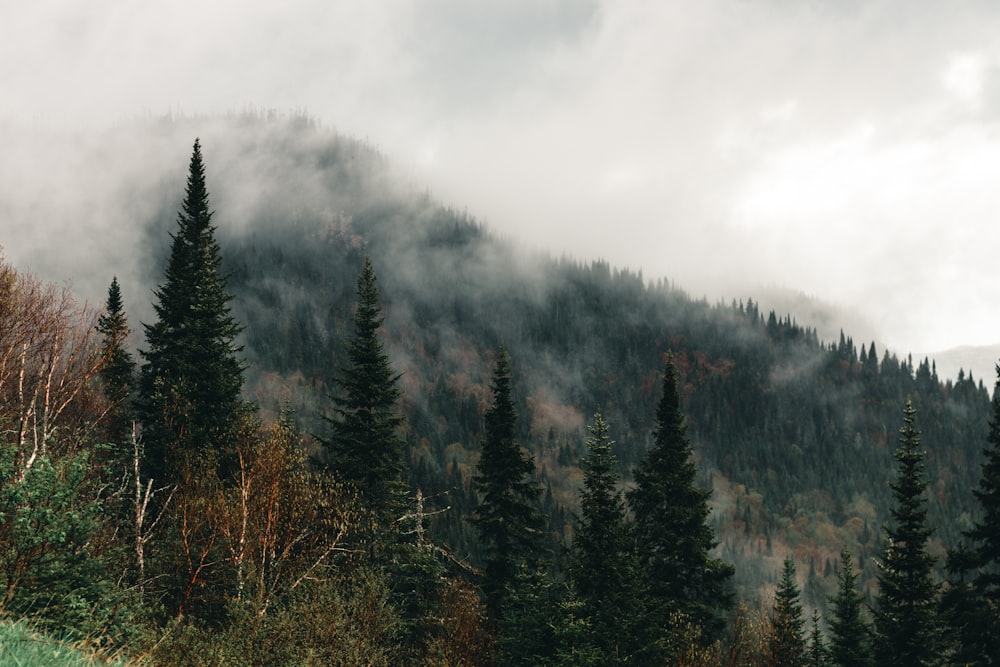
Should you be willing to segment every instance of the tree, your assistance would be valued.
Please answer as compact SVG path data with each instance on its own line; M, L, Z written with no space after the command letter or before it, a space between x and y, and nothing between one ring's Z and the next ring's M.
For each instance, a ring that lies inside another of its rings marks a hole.
M895 502L891 512L894 525L886 530L888 545L881 560L878 580L880 588L875 611L875 652L879 665L901 665L914 666L935 664L938 657L938 629L935 615L938 588L933 578L934 557L927 552L927 543L933 531L928 525L925 492L927 483L924 472L925 453L920 448L919 432L915 426L915 410L908 399L904 408L904 425L900 428L899 445L893 455L899 465L899 475L891 485Z
M334 396L334 416L326 419L331 431L329 438L323 441L328 463L340 482L351 485L358 493L363 505L373 511L380 522L387 526L403 512L403 488L400 475L403 469L402 441L397 432L404 419L396 414L400 391L398 385L399 375L393 371L378 332L383 323L375 272L370 258L366 257L357 282L357 298L353 323L353 338L346 344L349 364L342 369L335 381L339 393Z
M796 581L796 570L794 562L791 557L786 557L783 564L782 575L779 583L771 616L772 625L769 646L770 664L776 667L804 667L806 663L806 644L803 630L805 622L802 616L802 609L799 599L799 591Z
M511 365L506 349L500 346L491 383L492 403L484 416L485 434L472 483L480 499L473 512L473 523L477 526L486 558L483 585L488 611L494 621L499 617L506 587L513 585L519 570L541 554L540 533L544 522L537 505L542 489L533 479L535 468L533 457L520 446L516 437L516 413L511 394Z
M130 402L130 397L134 381L135 365L132 356L123 345L130 332L123 306L119 284L115 276L109 287L104 314L98 317L96 329L102 336L101 346L103 363L99 375L104 393L110 404L107 419L107 432L109 440L116 448L119 455L114 458L127 462L130 454L129 447L132 424L132 412Z
M214 235L200 144L196 139L191 157L185 197L177 222L163 283L155 292L157 322L145 326L147 349L140 352L145 361L141 369L139 404L149 476L176 483L184 464L215 470L221 479L229 478L236 464L230 440L241 402L243 367L237 356L242 349L234 343L241 328L231 314L220 249Z
M1000 661L1000 364L996 364L997 378L992 396L992 411L987 438L987 447L982 450L983 460L978 488L972 491L981 507L981 514L970 529L963 533L964 543L948 553L948 573L954 579L943 596L942 605L958 641L955 658L970 664L995 664Z
M643 631L644 613L635 556L622 493L619 489L620 477L617 471L617 460L612 450L615 443L608 438L608 426L599 411L595 415L586 444L587 454L581 462L584 472L584 488L580 491L581 516L576 523L573 542L572 580L581 602L603 664L632 664L634 655L650 640Z
M825 644L821 630L819 621L820 619L818 610L813 611L809 642L807 650L807 659L806 664L810 667L823 667L828 664L827 656L828 650Z
M653 444L635 471L636 486L626 496L634 518L636 542L654 613L665 620L672 613L680 612L702 627L708 640L715 639L724 626L724 615L733 602L728 583L734 572L733 567L709 555L716 544L713 531L707 522L709 511L707 501L711 493L696 486L692 447L687 437L677 384L677 374L672 353L668 353L665 360L662 394L657 410Z
M862 616L863 600L856 588L857 575L854 570L851 552L845 546L841 552L841 570L838 576L838 594L830 600L833 606L833 617L830 623L831 634L829 651L832 664L838 667L867 667L872 664L870 645L868 640L870 631Z

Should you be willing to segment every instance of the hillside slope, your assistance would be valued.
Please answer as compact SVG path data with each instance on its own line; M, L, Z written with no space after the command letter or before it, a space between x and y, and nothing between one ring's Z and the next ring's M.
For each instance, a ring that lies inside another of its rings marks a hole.
M341 336L349 316L354 280L365 254L374 260L386 310L385 336L403 385L413 483L440 495L437 501L452 508L438 520L438 535L465 556L478 557L465 518L472 502L468 484L475 461L493 351L503 342L513 357L522 442L534 452L554 532L566 540L581 478L578 463L587 422L598 408L610 423L625 477L648 446L662 354L670 348L677 355L692 435L705 484L713 486L716 528L722 555L737 565L739 583L748 596L772 579L784 554L792 550L807 576L807 602L823 606L841 545L850 544L871 577L871 556L878 552L894 473L891 455L906 398L913 398L928 457L937 550L952 543L969 519L989 408L987 389L969 379L941 382L930 360L899 359L846 336L829 344L788 316L760 312L753 299L714 304L695 300L667 281L649 281L635 271L536 253L495 235L467 214L451 210L393 180L384 157L364 145L309 127L245 137L243 151L307 173L308 193L284 178L282 188L261 192L234 234L220 227L251 368L250 394L267 410L289 401L309 429L322 429L318 416L329 407L328 388L342 358ZM215 170L216 183L234 176Z
M674 350L683 382L685 407L704 485L711 486L721 556L737 565L737 581L748 598L774 582L785 553L795 553L808 604L824 606L841 546L850 545L869 583L888 514L892 457L905 399L912 397L927 451L935 548L940 554L969 522L990 404L982 380L941 381L931 360L899 358L846 335L829 342L785 313L762 312L753 293L715 304L694 299L668 280L598 261L551 257L499 236L467 213L448 208L397 172L380 151L297 116L285 120L250 114L224 118L155 119L125 124L82 145L65 145L73 161L53 161L79 181L59 197L37 197L30 210L8 210L11 220L80 219L62 235L72 248L25 230L12 229L11 258L39 258L31 268L67 277L95 302L117 273L137 332L150 317L150 290L158 283L179 204L185 152L196 135L201 138L235 314L243 324L249 396L270 413L290 404L305 429L321 435L332 380L344 357L342 341L363 256L373 258L386 311L384 337L401 380L412 478L445 512L436 518L435 536L475 562L479 556L467 519L472 502L469 484L477 453L493 353L502 342L511 353L522 443L534 452L555 539L570 540L586 425L599 408L610 425L626 480L649 444L663 353Z

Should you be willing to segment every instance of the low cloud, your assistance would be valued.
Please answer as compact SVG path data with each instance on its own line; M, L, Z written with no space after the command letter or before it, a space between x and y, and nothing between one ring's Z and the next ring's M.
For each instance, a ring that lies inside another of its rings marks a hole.
M948 7L929 1L787 3L780 0L486 2L473 7L455 0L199 3L183 0L151 8L100 0L85 4L42 0L0 7L0 131L15 138L0 163L3 244L10 258L79 282L78 265L99 263L137 239L127 220L164 203L153 199L182 181L191 138L157 148L161 166L133 178L125 154L150 150L115 136L115 128L140 115L226 113L251 108L307 111L324 123L382 148L410 179L528 245L642 269L646 278L668 277L695 295L745 297L763 285L792 288L857 310L884 343L904 354L1000 340L999 287L989 250L1000 243L1000 206L990 179L1000 165L998 6L983 0ZM253 202L251 184L246 197L216 200L217 205ZM142 253L120 260L143 272ZM103 155L102 164L80 164L80 156ZM976 376L992 376L992 362L982 361Z

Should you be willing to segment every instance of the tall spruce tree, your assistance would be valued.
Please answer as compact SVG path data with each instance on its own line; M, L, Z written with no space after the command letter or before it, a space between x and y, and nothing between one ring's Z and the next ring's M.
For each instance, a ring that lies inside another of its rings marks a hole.
M114 276L109 288L104 312L98 319L96 329L102 336L102 366L99 374L103 392L110 403L107 419L107 434L109 441L115 446L117 454L113 458L129 455L125 444L129 442L131 432L132 414L130 398L134 382L135 364L132 356L125 347L125 341L130 332L125 314L119 284Z
M796 570L794 562L791 557L786 557L783 563L782 576L777 589L775 600L771 615L771 628L769 640L769 665L776 667L804 667L807 663L806 643L803 631L805 622L803 618L798 587L796 581Z
M938 623L936 616L938 587L932 578L935 559L927 550L927 543L933 531L928 525L925 492L927 485L925 474L925 453L920 448L919 432L915 426L915 410L908 399L904 408L904 423L900 430L899 445L893 454L899 465L899 475L891 485L895 502L891 512L893 524L886 532L888 544L882 557L878 576L879 592L875 608L875 655L879 665L895 665L913 667L936 664L939 658Z
M942 605L954 638L953 659L956 663L982 665L1000 664L1000 363L995 366L997 376L992 396L992 411L987 438L987 445L982 451L981 478L973 493L981 508L981 514L970 529L963 534L963 543L951 551L948 558L949 586L943 596Z
M358 492L362 503L373 511L378 521L387 526L404 512L405 490L401 477L403 469L403 442L398 432L404 418L397 413L401 392L398 385L400 375L394 372L379 334L383 321L375 272L370 258L365 257L363 267L357 279L357 298L353 320L353 337L346 343L348 363L334 380L338 391L334 398L334 415L326 420L330 427L330 437L322 441L327 455L327 461L339 480L353 486Z
M862 616L863 600L856 588L857 575L854 570L853 559L850 551L845 546L841 552L841 569L838 575L838 593L831 600L833 607L833 617L830 623L830 642L829 651L832 664L838 667L870 667L873 663L869 639L870 629Z
M147 474L159 481L177 482L180 466L191 464L214 467L221 478L227 478L231 468L231 438L241 401L243 366L238 357L241 349L235 342L241 328L231 314L225 276L221 271L222 257L213 226L200 143L196 139L190 161L185 197L177 222L163 282L155 292L156 323L145 325L147 349L140 352L145 361L141 371L138 406L143 427Z
M584 472L584 488L580 491L581 516L576 523L572 547L572 579L589 622L594 644L604 665L635 664L650 642L646 628L638 571L623 495L619 487L618 463L613 451L614 442L608 438L608 426L599 411L595 415L586 444L587 453L581 462Z
M506 587L513 586L520 570L533 570L542 551L540 541L543 520L537 505L542 489L534 480L535 466L533 456L520 446L516 436L516 413L511 394L512 385L510 360L506 349L500 346L491 382L492 402L484 417L485 433L473 481L479 500L474 509L472 521L478 529L486 557L482 587L487 599L487 609L495 622L501 614Z
M697 486L692 447L688 439L677 384L677 374L672 353L667 353L665 361L662 393L657 410L653 444L635 471L635 486L626 496L634 518L635 537L650 599L650 606L657 618L666 619L673 613L680 612L702 629L707 640L715 639L724 627L724 616L733 603L729 582L734 572L733 567L711 556L710 552L716 545L714 532L707 522L709 492Z

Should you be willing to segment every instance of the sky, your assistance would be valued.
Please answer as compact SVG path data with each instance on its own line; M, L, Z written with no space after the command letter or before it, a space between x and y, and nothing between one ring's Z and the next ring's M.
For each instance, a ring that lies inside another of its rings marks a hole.
M871 0L481 0L224 0L139 3L116 0L0 0L0 125L83 134L139 115L224 113L247 108L306 111L322 123L377 145L411 178L454 207L466 209L496 231L559 255L601 259L671 280L696 297L741 299L769 288L790 289L855 314L858 332L902 353L1000 343L1000 187L1000 3L985 1ZM8 157L0 167L8 198L33 187L31 173L56 181L73 176L65 163L34 172ZM7 238L0 218L0 241L8 257L17 259L19 238ZM977 377L992 376L992 360L978 362ZM92 213L109 204L91 201Z

